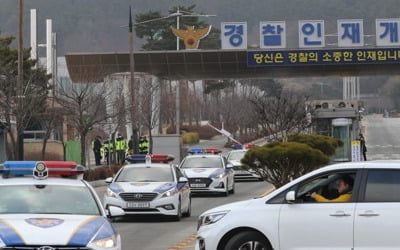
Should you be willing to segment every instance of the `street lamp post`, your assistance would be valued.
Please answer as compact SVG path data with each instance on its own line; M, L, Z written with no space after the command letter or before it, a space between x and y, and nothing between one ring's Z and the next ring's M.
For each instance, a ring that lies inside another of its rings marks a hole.
M136 88L134 76L135 72L134 57L134 39L133 26L136 25L144 24L165 19L177 16L181 14L177 13L173 13L167 16L156 18L135 23L132 22L132 18L131 7L129 7L129 50L130 72L130 81L131 103L131 122L132 126L133 146L134 152L138 152L138 138L137 115L137 107Z
M130 81L131 103L131 118L133 145L133 149L136 154L138 151L138 131L136 119L136 100L137 98L135 96L136 92L134 78L134 57L133 52L134 48L133 41L133 25L132 20L131 7L129 7L129 50L130 72Z
M17 106L17 110L16 114L17 120L17 140L18 152L17 156L18 160L24 160L24 136L23 131L22 118L20 114L20 110L22 105L22 97L23 75L23 0L19 0L18 11L18 68L18 72L16 88Z

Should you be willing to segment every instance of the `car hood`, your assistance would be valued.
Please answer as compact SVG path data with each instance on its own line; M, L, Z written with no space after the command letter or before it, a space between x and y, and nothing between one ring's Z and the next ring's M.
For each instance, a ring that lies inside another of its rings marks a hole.
M110 237L116 233L112 226L105 217L101 216L70 215L50 214L4 214L0 216L0 238L7 246L40 245L78 246L85 246L93 239L100 237Z
M225 173L227 170L220 168L190 168L186 169L183 169L183 170L185 174L188 178L212 178L222 173Z
M218 206L209 210L205 211L202 215L210 213L218 212L223 211L229 211L237 209L242 208L242 209L248 206L254 201L254 199L250 199L250 200L239 201L231 203L226 204L224 205Z
M112 191L116 193L127 192L137 192L141 193L150 192L154 193L155 192L160 194L165 192L177 186L174 182L117 182L115 183L111 183L109 187Z

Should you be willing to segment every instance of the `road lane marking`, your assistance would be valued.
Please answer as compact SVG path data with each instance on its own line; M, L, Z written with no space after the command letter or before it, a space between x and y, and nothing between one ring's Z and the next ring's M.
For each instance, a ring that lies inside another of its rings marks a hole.
M192 242L196 239L197 234L195 233L194 233L188 237L187 238L183 240L179 243L172 247L168 248L168 250L172 250L187 249L194 249L192 248L196 245L187 245Z
M261 197L265 196L270 193L276 189L275 187L271 187L271 188L265 191L261 194L257 197Z

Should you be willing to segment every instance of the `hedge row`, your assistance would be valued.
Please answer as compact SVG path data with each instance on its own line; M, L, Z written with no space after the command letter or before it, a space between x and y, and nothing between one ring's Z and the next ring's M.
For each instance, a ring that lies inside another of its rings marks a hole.
M186 125L182 125L180 128L180 130L186 132L186 133L193 132L198 133L199 137L199 139L206 140L208 140L217 135L219 133L212 128L208 126L201 126L191 125L193 126ZM173 127L169 127L167 130L167 134L175 134L176 128Z
M105 179L109 177L113 177L115 173L117 173L122 166L118 165L115 165L111 166L104 166L98 167L91 169L86 170L84 173L84 175L83 179L87 181L92 181L101 180Z
M182 143L185 144L194 144L199 142L199 134L195 132L190 132L186 133L181 136L182 140Z

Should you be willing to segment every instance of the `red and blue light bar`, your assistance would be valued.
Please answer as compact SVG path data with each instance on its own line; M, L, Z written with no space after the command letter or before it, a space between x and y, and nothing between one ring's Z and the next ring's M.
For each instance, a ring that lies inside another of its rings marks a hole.
M191 154L217 154L221 153L221 150L220 150L216 148L191 148L193 149L189 149L188 153Z
M150 154L152 164L153 163L168 163L174 160L176 158L172 155L166 154ZM130 163L143 163L145 162L146 154L134 154L126 156L126 160Z
M256 145L252 143L247 143L245 144L238 144L234 145L234 147L232 148L237 149L249 149L255 147L256 147Z
M17 176L32 176L34 170L38 164L44 165L45 168L47 168L49 176L62 176L64 177L77 176L84 173L85 169L84 167L74 162L70 161L5 161L0 167L0 173L4 176L10 176L8 175Z

